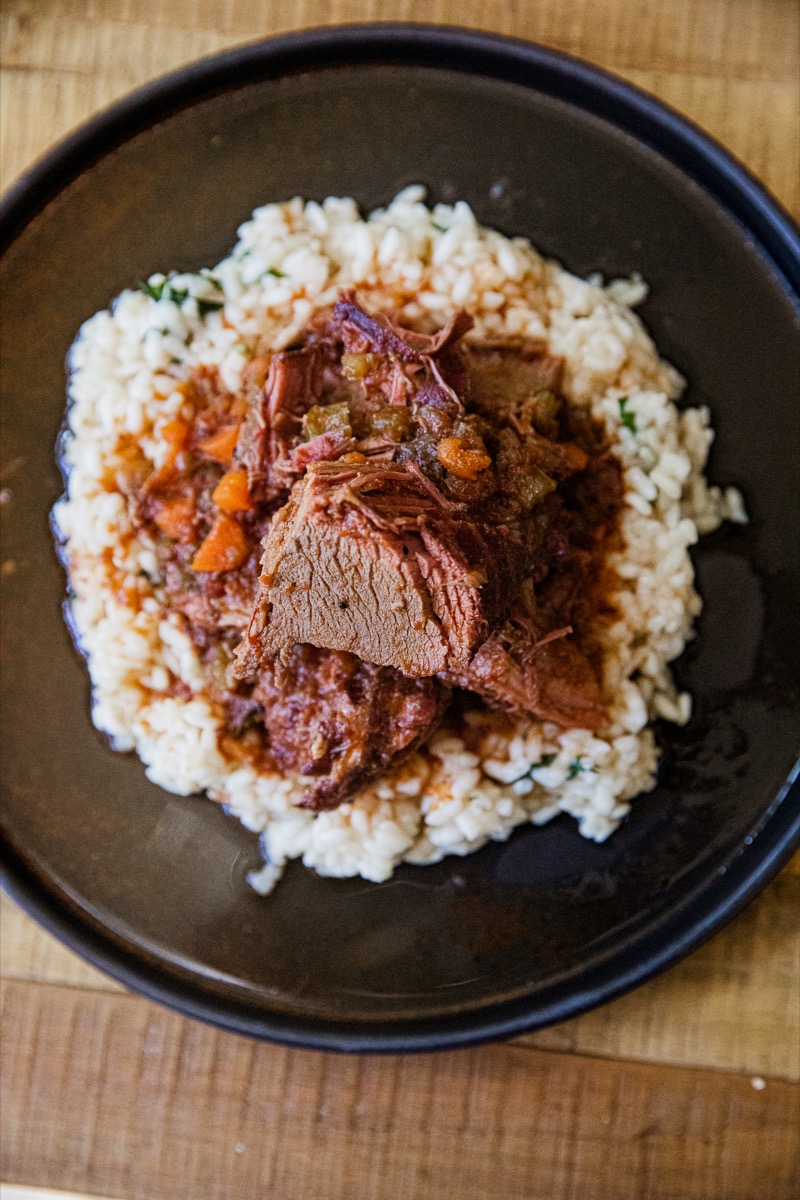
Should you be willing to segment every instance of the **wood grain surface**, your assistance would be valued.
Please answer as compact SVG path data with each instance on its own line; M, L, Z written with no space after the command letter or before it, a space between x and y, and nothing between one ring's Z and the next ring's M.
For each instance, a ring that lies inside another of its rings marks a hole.
M0 908L3 1017L0 1176L5 1181L131 1200L262 1200L470 1200L488 1197L518 1200L782 1199L800 1195L800 859L796 859L736 921L689 959L637 991L594 1013L503 1046L416 1058L351 1059L260 1045L200 1026L128 994L59 945L6 899ZM800 6L787 0L435 0L425 6L406 0L169 0L5 0L0 27L0 177L3 187L64 133L131 88L199 56L265 35L304 26L366 20L424 20L473 26L533 39L588 58L661 96L715 135L757 173L795 216L800 215Z
M717 1195L733 1200L790 1195L798 1167L796 1128L800 1113L796 1086L772 1080L759 1092L740 1074L570 1056L511 1045L430 1056L357 1058L289 1050L233 1037L185 1020L138 998L8 982L3 986L6 1018L16 1031L4 1060L4 1085L15 1098L3 1135L5 1161L26 1162L28 1181L158 1200L228 1200L232 1197L279 1197L283 1200L396 1200L401 1197L532 1200L673 1196L691 1200ZM754 1181L769 1182L769 1190L754 1190Z

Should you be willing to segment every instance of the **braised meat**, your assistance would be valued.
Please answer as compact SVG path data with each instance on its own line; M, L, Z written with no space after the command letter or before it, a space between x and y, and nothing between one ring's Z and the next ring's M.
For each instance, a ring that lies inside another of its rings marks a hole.
M519 600L508 617L481 646L463 673L449 676L450 684L479 694L491 705L513 714L526 714L567 727L601 729L607 724L608 715L593 664L573 636L575 631L572 625L554 628L536 608L528 589L523 589Z
M275 502L255 501L248 485L235 478L245 470L233 460L243 439L238 427L243 415L216 375L203 370L185 387L186 412L165 431L169 450L163 466L155 471L134 453L123 484L136 522L153 537L164 602L186 618L188 629L205 669L205 690L223 711L230 749L274 769L295 771L313 778L303 805L317 809L335 807L395 761L412 752L437 727L451 694L445 682L431 678L413 682L392 669L374 666L349 655L302 645L295 646L284 664L268 660L258 665L244 684L229 674L234 651L252 619L257 597L262 539L270 522ZM237 530L232 545L238 556L231 567L220 561L217 569L198 569L198 560L222 516ZM257 477L255 486L272 488L280 475L269 470L288 471L287 440L280 455ZM182 684L170 684L168 694L190 698L191 692ZM253 394L253 404L260 408L265 394L260 383ZM255 464L255 443L245 440L245 452ZM235 516L225 513L232 495L234 505Z
M391 764L412 752L437 726L449 699L449 689L436 679L409 680L395 671L365 663L351 655L300 645L294 647L286 663L273 662L260 672L251 696L261 705L272 761L281 769L314 778L301 805L316 810L334 808Z
M123 483L133 517L154 540L161 601L183 615L204 667L206 691L224 715L224 750L260 765L309 778L305 807L334 808L425 741L441 721L454 689L466 689L503 712L599 730L609 719L600 684L602 656L596 631L608 588L605 560L622 502L622 471L593 421L565 405L560 392L562 363L536 338L464 342L473 320L457 312L439 332L404 329L388 314L367 312L352 293L343 293L335 306L316 316L292 348L246 364L240 393L228 394L214 368L201 368L182 386L185 406L161 431L167 450L157 471L134 446ZM174 681L169 694L185 694L187 685Z
M467 666L473 651L497 623L519 585L526 552L518 530L466 520L457 505L450 504L417 468L378 462L312 464L295 488L288 503L277 515L265 540L259 599L252 623L239 653L248 670L277 654L286 657L298 642L351 652L368 662L395 668L416 679Z
M457 313L437 335L404 330L385 316L368 314L346 293L318 335L342 343L342 367L361 387L348 401L333 404L341 431L377 417L385 422L381 462L357 452L326 463L306 457L306 472L275 519L264 544L260 590L254 618L238 656L244 675L277 654L285 658L298 642L350 652L369 662L395 668L414 678L465 671L474 653L505 618L525 576L540 567L548 523L560 506L547 500L560 484L588 467L589 454L568 437L556 441L539 430L557 427L561 402L541 385L556 385L562 365L535 342L493 343L466 351L459 341L472 325L467 314ZM387 413L405 417L391 426Z
M529 428L533 422L540 432L551 438L558 438L559 428L556 418L560 405L557 399L563 371L563 359L549 353L546 343L541 339L509 338L489 340L471 345L468 350L468 357L471 386L470 398L472 408L492 420L501 419L504 424L515 421Z
M300 440L303 417L319 398L323 384L322 357L316 345L296 350L275 354L269 364L268 374L263 387L254 399L238 439L235 461L247 471L250 492L255 500L266 501L274 499L290 487L300 472L292 462L292 450Z

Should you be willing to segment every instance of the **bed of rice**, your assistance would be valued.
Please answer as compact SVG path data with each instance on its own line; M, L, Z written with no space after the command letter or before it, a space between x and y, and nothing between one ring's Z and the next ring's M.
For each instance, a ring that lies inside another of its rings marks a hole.
M326 875L385 880L401 860L421 864L473 851L490 839L504 839L522 822L544 823L563 811L575 818L581 835L601 842L619 825L635 796L654 787L658 755L648 721L656 716L682 724L690 717L691 697L677 693L667 665L682 651L702 604L694 588L689 546L725 519L746 520L739 493L707 486L703 471L712 437L707 409L675 407L684 381L660 355L631 307L646 294L642 281L583 281L538 255L525 239L509 239L478 224L466 203L426 208L422 188L409 188L364 220L352 199L274 204L258 209L240 231L236 249L210 272L172 277L171 286L188 297L179 303L130 290L84 324L71 352L69 429L62 445L69 486L54 515L67 552L75 624L93 683L93 720L119 750L136 750L150 780L179 795L205 791L261 837L266 866L250 876L254 887L267 893L292 857ZM614 725L601 735L526 719L502 728L490 715L472 717L479 727L478 754L468 751L457 727L446 726L415 756L336 811L314 814L296 807L303 781L257 772L223 757L217 743L222 716L204 693L201 665L180 617L162 604L153 545L135 529L115 480L121 446L133 436L156 464L164 450L158 431L184 403L177 386L197 364L218 364L224 384L234 391L248 355L288 344L316 309L332 302L341 286L354 286L368 306L392 305L409 323L429 312L441 325L455 308L466 307L477 321L472 336L510 334L542 336L565 361L564 394L603 422L625 469L626 501L622 517L623 550L614 554L617 619L606 627L606 679ZM177 679L193 690L189 701L164 694ZM225 305L203 317L203 300Z

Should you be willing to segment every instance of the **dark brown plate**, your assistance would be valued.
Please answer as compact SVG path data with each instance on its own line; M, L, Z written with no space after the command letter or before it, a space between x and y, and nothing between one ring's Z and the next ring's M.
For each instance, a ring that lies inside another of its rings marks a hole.
M309 1046L369 1050L424 1049L507 1035L571 1016L640 982L695 947L757 891L798 842L798 793L789 791L797 742L798 513L796 384L800 250L792 224L749 176L703 135L648 97L582 64L535 47L453 30L387 26L317 31L250 46L188 69L136 94L62 144L7 198L3 219L3 325L5 544L3 627L4 833L8 886L30 911L89 959L150 996L231 1029ZM678 673L695 697L695 717L686 729L659 728L664 760L657 790L638 801L626 826L602 847L585 842L567 818L431 868L403 867L388 884L324 880L294 863L273 897L262 901L246 887L245 872L259 860L256 840L209 801L174 797L149 784L137 759L112 753L90 724L88 679L60 616L65 581L49 539L48 512L61 489L53 451L64 408L64 358L81 322L126 286L160 268L196 269L220 259L255 204L291 196L353 195L368 208L417 180L429 185L433 199L465 198L483 222L531 239L579 274L641 271L653 290L642 314L661 349L691 380L690 401L709 403L718 434L710 475L742 486L753 519L749 528L725 528L701 544L695 559L707 609Z

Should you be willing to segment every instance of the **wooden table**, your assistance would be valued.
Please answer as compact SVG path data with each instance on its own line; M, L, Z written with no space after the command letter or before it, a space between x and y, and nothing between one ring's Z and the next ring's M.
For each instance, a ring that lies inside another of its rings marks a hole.
M800 859L796 859L734 923L691 958L626 998L572 1022L501 1046L415 1058L346 1058L260 1045L195 1024L120 989L60 946L7 901L2 908L3 1038L2 1180L140 1200L592 1200L797 1198L800 1183L800 938L798 934ZM418 19L465 24L527 37L589 58L662 96L717 136L752 168L796 216L800 211L800 7L786 0L436 0L424 7L407 0L168 0L6 0L2 23L2 180L4 187L58 136L130 88L191 59L265 34L308 25L372 19Z

